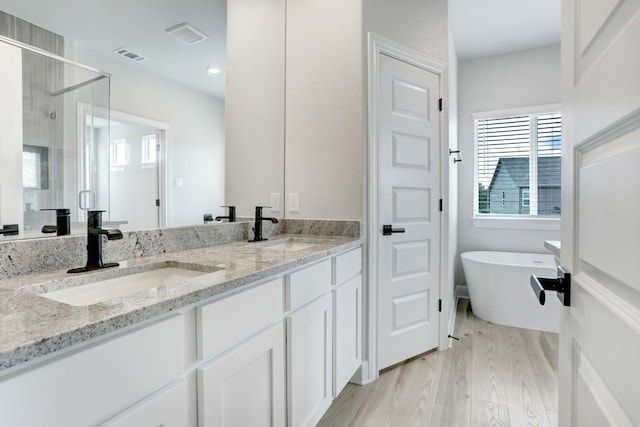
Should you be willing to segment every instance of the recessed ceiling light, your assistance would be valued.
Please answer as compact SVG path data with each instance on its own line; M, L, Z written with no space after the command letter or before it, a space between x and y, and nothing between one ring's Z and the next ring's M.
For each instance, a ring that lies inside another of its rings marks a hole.
M218 75L222 72L221 71L218 67L214 66L208 66L207 69L208 74L214 76L214 75Z

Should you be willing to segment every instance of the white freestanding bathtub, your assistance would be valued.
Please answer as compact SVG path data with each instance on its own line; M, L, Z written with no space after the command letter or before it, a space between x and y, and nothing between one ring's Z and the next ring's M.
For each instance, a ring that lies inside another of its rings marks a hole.
M529 283L531 274L535 274L539 277L552 278L557 276L556 264L552 254L544 254L480 251L461 253L462 262L473 312L478 318L493 323L507 326L559 333L559 322L562 305L553 292L549 292L545 305L540 305Z

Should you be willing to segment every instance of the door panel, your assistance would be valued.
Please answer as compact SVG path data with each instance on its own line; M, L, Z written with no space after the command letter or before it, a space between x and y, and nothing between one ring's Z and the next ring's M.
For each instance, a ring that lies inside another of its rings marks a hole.
M563 310L560 340L560 379L559 426L631 426L640 424L640 407L636 404L640 372L636 366L640 356L640 250L637 243L640 230L637 213L640 206L640 96L640 58L636 44L640 37L640 0L563 0L562 36L563 94L563 154L562 263L572 269L571 307Z
M379 236L378 253L378 368L386 367L438 346L438 323L437 306L439 287L438 254L431 250L439 246L440 231L439 212L434 212L440 192L439 160L439 117L432 112L437 111L439 88L439 75L391 57L380 54L377 127L378 189L378 231L385 224L391 224L396 229L404 229L404 233L396 233L389 236Z
M394 198L393 201L393 218L394 222L409 221L417 221L430 222L431 213L430 210L431 188L403 188L395 187L392 189Z
M413 135L396 132L393 135L393 159L395 167L414 167L429 170L430 162L430 142L429 138L420 137Z
M398 280L410 275L423 275L429 273L429 241L418 241L416 242L410 242L400 243L393 245L393 271L392 280Z

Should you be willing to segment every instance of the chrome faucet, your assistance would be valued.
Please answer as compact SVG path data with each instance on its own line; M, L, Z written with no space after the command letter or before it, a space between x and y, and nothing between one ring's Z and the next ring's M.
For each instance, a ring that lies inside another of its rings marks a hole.
M88 241L87 244L87 262L85 267L74 268L67 271L70 273L76 273L90 271L105 268L118 266L118 263L103 263L102 258L102 236L105 235L108 240L118 240L123 238L122 232L117 229L102 229L102 211L98 210L88 211L87 232Z
M236 207L234 206L220 206L222 207L226 207L229 209L228 214L228 216L217 216L215 217L215 221L219 221L223 219L228 219L228 222L235 222L236 220Z
M256 206L255 211L255 222L253 230L254 232L254 239L249 242L256 242L265 240L269 240L262 237L262 221L270 221L274 224L278 222L277 218L267 217L262 217L262 209L266 207L271 208L268 206Z

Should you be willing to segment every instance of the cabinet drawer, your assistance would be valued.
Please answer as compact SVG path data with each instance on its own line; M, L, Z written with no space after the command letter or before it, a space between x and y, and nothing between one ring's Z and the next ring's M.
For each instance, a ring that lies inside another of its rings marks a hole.
M284 311L283 294L283 278L276 279L218 301L198 307L196 312L197 319L198 337L197 354L199 359L205 360L240 342L244 339L266 327L282 317Z
M115 427L151 426L174 427L183 427L188 425L187 383L182 379L176 384L146 399L124 413L113 419L107 422L102 426Z
M287 286L287 304L289 310L295 310L325 293L330 291L331 287L331 260L327 260L292 273L288 275Z
M361 273L362 269L362 251L360 247L356 249L336 256L335 259L335 279L334 284L338 285Z
M155 390L167 384L180 375L185 366L184 324L183 315L178 315L114 338L108 339L83 349L54 358L48 362L0 382L0 426L35 425L58 425L63 426L92 425L129 406Z

